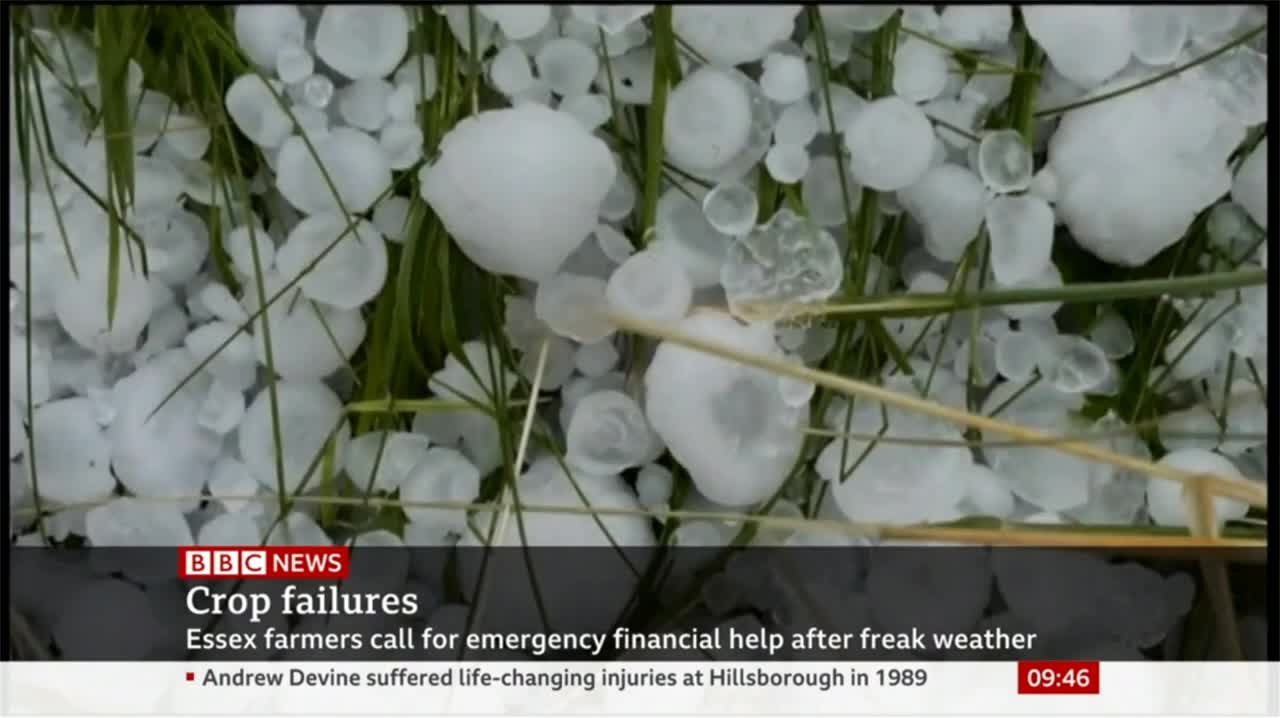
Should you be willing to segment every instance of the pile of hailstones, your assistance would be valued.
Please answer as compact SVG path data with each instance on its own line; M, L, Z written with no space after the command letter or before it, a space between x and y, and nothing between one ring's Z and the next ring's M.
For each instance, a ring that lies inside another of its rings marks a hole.
M802 450L814 386L661 342L637 384L622 372L620 335L600 306L748 353L814 365L834 347L832 328L781 321L786 309L846 290L867 294L944 291L967 245L983 231L990 244L988 287L1059 287L1063 280L1050 255L1059 227L1099 260L1136 268L1182 238L1198 214L1209 209L1210 271L1266 263L1266 139L1235 164L1229 158L1266 119L1266 57L1254 42L1135 92L1034 121L1031 148L1012 130L982 131L986 116L1011 94L1010 74L965 71L925 35L978 54L985 69L1016 64L1010 6L902 7L890 95L869 101L845 85L819 85L818 40L798 6L678 6L672 11L685 65L663 115L667 176L649 237L627 237L640 193L603 129L618 106L647 106L654 88L647 5L439 7L463 53L476 41L487 81L511 106L474 113L449 131L429 164L414 114L439 85L434 57L409 53L410 13L397 6L249 6L234 10L235 39L256 69L229 84L224 105L237 130L260 149L270 167L248 181L266 216L229 210L206 159L211 132L132 69L136 196L127 218L147 248L148 273L133 256L122 258L114 320L105 315L107 252L103 209L60 169L11 167L10 498L29 532L33 465L51 536L84 535L95 545L249 544L263 540L277 491L315 490L309 470L336 425L336 462L355 485L412 502L470 501L501 459L496 425L470 409L417 415L410 431L351 435L342 404L352 385L345 367L368 333L363 312L387 283L387 242L402 242L411 202L425 200L465 254L483 269L523 280L506 307L506 328L521 365L489 370L485 345L475 340L449 361L429 381L437 396L483 398L493 390L475 378L518 372L552 394L577 482L594 506L663 509L673 489L666 453L689 473L697 492L685 508L749 508L778 491ZM901 524L983 515L1033 522L1186 525L1177 486L1042 448L989 448L980 462L969 450L835 439L811 464L830 489L820 516ZM1012 306L957 317L980 332L944 332L945 322L905 319L887 325L919 371L913 377L886 366L883 385L964 407L968 379L984 390L983 411L1054 433L1106 432L1111 450L1144 456L1145 448L1114 415L1083 423L1076 412L1087 397L1118 390L1117 362L1134 352L1134 331L1119 314L1103 310L1085 334L1061 334L1052 303ZM1266 412L1251 374L1266 380L1265 287L1171 301L1186 323L1157 368L1189 407L1161 419L1164 464L1228 476L1262 477ZM1206 53L1266 20L1245 7L1026 6L1020 13L1048 60L1034 98L1036 111L1108 93ZM105 153L71 87L97 97L94 54L86 39L65 34L42 82L54 152L100 196L106 196ZM906 214L906 253L899 267L871 262L865 287L846 277L845 189L856 206L864 188L879 191L880 220ZM531 543L588 544L653 544L653 526L642 516L539 515L524 520ZM919 438L962 440L959 427L873 404L835 400L822 420L828 430ZM823 6L828 58L865 79L870 41L897 6ZM403 537L380 531L356 537L364 543L427 545L472 540L466 511L410 506ZM553 457L533 455L521 479L524 502L577 505L583 501ZM219 211L240 297L219 282L209 260L208 211ZM796 189L804 213L785 208L758 224L757 175ZM267 540L308 543L332 541L302 504ZM692 545L723 544L737 527L713 520L683 523L675 541ZM418 171L421 198L388 194L395 172ZM261 304L258 275L269 299L294 283L247 332L236 331ZM275 385L283 472L278 473L269 383ZM1219 521L1243 518L1245 505L1218 499ZM225 343L225 347L173 396L178 383ZM806 533L781 532L777 542L819 541ZM33 408L34 458L23 428ZM796 516L797 505L784 498L773 511Z

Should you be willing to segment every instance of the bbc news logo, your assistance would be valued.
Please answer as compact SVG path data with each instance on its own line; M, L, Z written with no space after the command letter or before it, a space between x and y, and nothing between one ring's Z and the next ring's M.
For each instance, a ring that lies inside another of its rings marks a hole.
M272 547L250 548L222 547L183 547L178 549L178 574L180 578L245 579L342 579L349 575L349 552L347 546L333 547Z

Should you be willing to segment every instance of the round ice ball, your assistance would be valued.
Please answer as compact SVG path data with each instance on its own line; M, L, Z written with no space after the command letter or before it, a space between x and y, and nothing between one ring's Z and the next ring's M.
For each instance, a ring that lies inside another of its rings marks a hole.
M441 141L439 159L421 172L421 192L462 250L473 261L488 271L537 281L551 276L596 226L600 208L615 180L617 168L607 145L584 129L573 117L534 103L512 108L484 111L459 123Z
M909 186L921 178L932 164L935 138L932 126L925 114L915 105L895 95L873 101L856 114L844 130L844 137L851 156L851 172L860 184L881 191L895 191Z
M388 76L394 70L408 49L409 17L404 9L396 5L326 5L316 29L315 40L316 53L329 67L352 79Z

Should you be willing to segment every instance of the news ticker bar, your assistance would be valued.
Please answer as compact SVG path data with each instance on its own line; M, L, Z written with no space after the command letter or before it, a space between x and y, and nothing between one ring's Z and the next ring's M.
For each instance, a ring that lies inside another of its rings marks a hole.
M440 714L485 715L704 715L1030 715L1070 713L1096 715L1272 715L1277 711L1280 663L1031 662L1015 663L739 663L706 661L677 663L306 663L249 662L236 664L31 662L3 664L4 691L0 706L4 715L408 715Z

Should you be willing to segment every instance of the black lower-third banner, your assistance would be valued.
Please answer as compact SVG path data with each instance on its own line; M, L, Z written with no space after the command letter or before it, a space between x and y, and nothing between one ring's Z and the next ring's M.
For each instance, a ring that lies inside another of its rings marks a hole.
M8 548L5 562L9 580L9 658L21 660L423 660L760 661L1077 659L1088 660L1266 660L1265 550L1221 550L1116 552L1091 549L866 546L762 548L497 548L468 547L254 548Z

